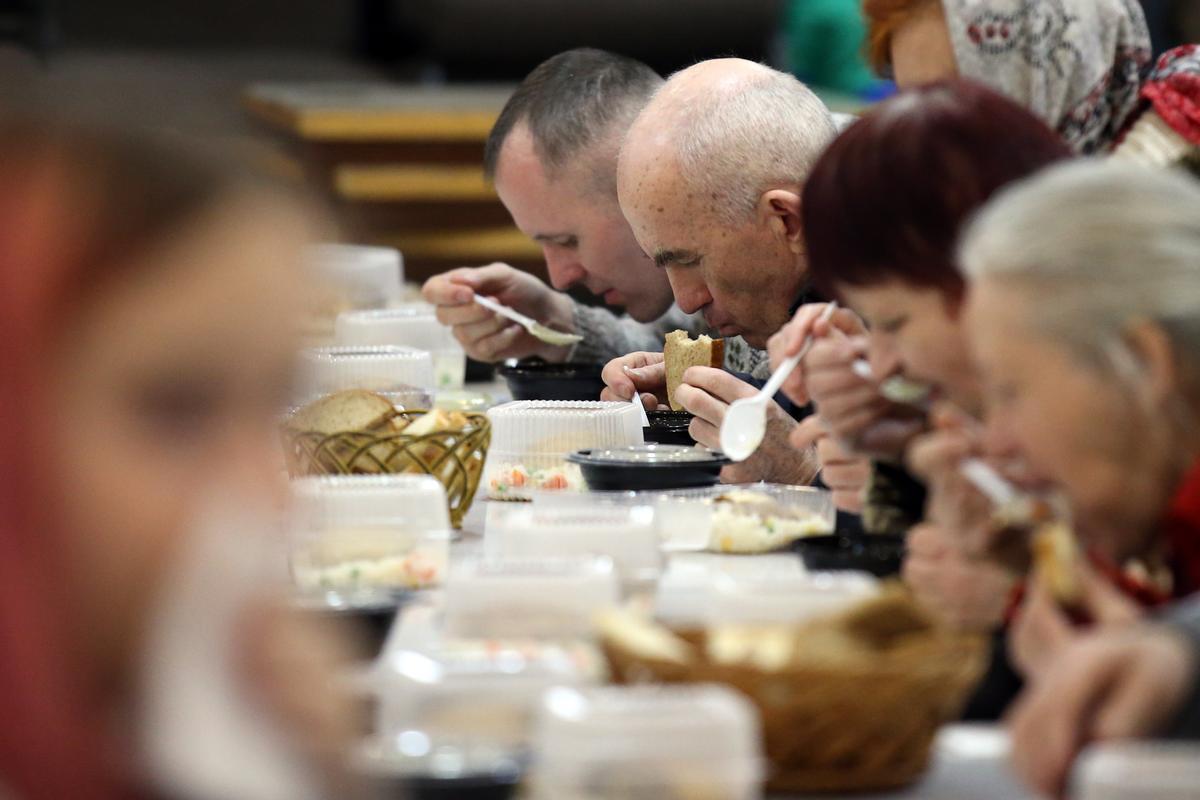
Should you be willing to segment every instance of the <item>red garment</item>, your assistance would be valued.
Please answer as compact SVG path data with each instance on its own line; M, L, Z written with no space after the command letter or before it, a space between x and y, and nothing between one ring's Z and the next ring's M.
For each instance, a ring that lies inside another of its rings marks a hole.
M1158 526L1167 566L1172 574L1172 590L1169 594L1137 580L1104 555L1094 552L1087 554L1091 565L1115 586L1143 607L1155 608L1200 592L1200 460L1183 478ZM1024 582L1014 586L1006 619L1011 622L1018 613L1024 598ZM1079 619L1080 624L1086 624L1088 620Z
M1200 461L1198 461L1182 480L1160 525L1168 563L1174 580L1173 591L1174 598L1178 599L1200 592Z
M0 390L0 794L33 800L118 797L116 772L106 758L115 750L106 731L98 695L87 683L88 671L72 649L69 611L73 601L61 567L61 542L50 520L54 500L49 496L39 432L50 422L43 419L45 383L43 364L49 355L62 304L85 269L75 248L84 240L83 222L72 219L79 206L66 202L68 175L26 142L16 145L0 131L0 374L4 386Z
M1143 100L1148 101L1160 118L1180 135L1193 144L1200 145L1200 45L1188 45L1167 52L1160 57L1141 92Z

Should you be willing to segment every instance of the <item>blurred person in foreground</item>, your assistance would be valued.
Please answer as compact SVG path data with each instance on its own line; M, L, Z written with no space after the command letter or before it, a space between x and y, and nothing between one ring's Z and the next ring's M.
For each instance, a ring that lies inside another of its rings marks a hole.
M1018 453L1031 468L1064 491L1085 546L1119 565L1135 560L1162 602L1200 591L1200 186L1182 173L1083 162L1060 167L1006 192L982 213L965 234L960 258L972 282L966 317L972 353L980 369L988 413L988 436L999 447ZM1032 591L1022 613L1031 689L1014 717L1015 764L1042 791L1061 794L1073 755L1091 739L1200 732L1194 695L1200 629L1193 607L1165 627L1127 627L1139 614L1105 614L1085 602L1095 633L1085 636L1045 592Z
M1000 566L969 551L963 544L963 514L945 500L946 488L911 474L904 462L912 446L930 427L930 408L945 402L978 417L983 403L977 374L970 360L962 316L967 286L956 255L957 236L970 217L1002 188L1070 156L1070 150L1035 116L1000 94L972 81L951 81L913 89L878 106L836 139L814 168L804 189L803 212L811 275L818 290L846 305L827 323L817 323L823 307L807 306L769 344L774 364L797 352L811 333L819 340L784 389L798 403L814 400L817 415L796 432L797 446L807 448L813 425L829 435L817 443L825 482L841 494L865 495L864 524L868 531L906 537L904 579L924 605L946 623L958 629L994 634L994 667L966 712L970 717L997 718L1020 686L1006 659L1004 623L1016 577ZM915 405L885 399L880 387L897 378L927 390ZM850 471L854 459L867 459L861 472ZM867 378L855 369L869 365ZM975 524L988 524L986 512Z
M1153 58L1144 12L1134 0L1055 0L1051 2L1018 2L1014 0L863 0L871 61L879 72L890 72L901 90L956 76L980 81L1034 112L1079 155L1110 152L1138 110L1140 84Z
M24 798L168 797L239 800L347 796L339 766L353 723L329 682L342 649L324 633L283 611L273 579L280 550L274 529L282 491L273 423L288 397L300 287L295 275L316 218L307 206L250 177L233 173L175 144L17 114L0 123L0 302L0 372L8 383L0 398L0 523L4 712L0 717L0 795Z
M801 192L810 168L836 133L834 120L819 98L795 78L759 64L737 59L718 59L700 63L673 75L632 124L621 150L617 180L619 203L642 249L669 280L676 301L684 312L701 314L723 337L742 336L752 347L764 348L769 337L785 324L797 307L811 300L806 253L801 230ZM717 448L721 423L730 403L758 392L756 385L720 369L692 367L675 396L694 417L690 434L700 443ZM807 483L813 478L811 462L788 448L787 436L808 410L787 408L772 402L768 414L768 430L762 446L751 459L727 469L726 480ZM666 403L665 367L661 352L638 352L610 362L605 369L605 399L629 400L637 391L649 407Z
M484 170L519 229L542 246L552 286L505 264L453 270L428 280L422 296L437 307L439 319L450 326L470 356L486 362L537 355L548 361L605 361L630 352L662 348L665 334L680 328L694 335L710 332L701 315L684 313L674 304L669 280L641 250L617 203L616 170L621 141L632 122L664 80L640 61L600 50L581 48L558 54L532 70L508 100L486 142ZM472 302L472 291L489 296L558 330L581 334L584 340L570 348L538 342L520 326ZM766 358L739 340L728 343L727 362L734 369L750 372ZM618 317L608 309L583 305L563 292L581 286L611 306L623 306L628 316Z

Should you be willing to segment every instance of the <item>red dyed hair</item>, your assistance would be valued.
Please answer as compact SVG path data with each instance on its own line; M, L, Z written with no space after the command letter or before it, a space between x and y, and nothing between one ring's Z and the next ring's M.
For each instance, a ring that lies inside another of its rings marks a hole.
M825 296L838 297L838 286L869 286L894 281L942 290L949 300L961 299L965 284L957 265L955 250L960 227L1001 188L1071 155L1069 148L1039 119L1018 104L975 82L957 80L932 84L889 99L846 130L821 157L805 184L802 210L811 281Z
M128 797L136 793L111 729L113 709L84 654L77 649L78 630L70 612L76 604L63 562L64 541L52 515L55 503L48 463L42 457L46 430L57 422L45 418L48 376L43 365L53 354L64 316L137 258L136 254L184 224L234 187L231 180L172 149L124 136L30 119L0 123L0 372L6 384L0 395L0 640L4 641L0 663L0 789L27 800Z
M897 29L921 12L931 4L941 0L863 0L863 12L868 27L867 40L867 50L868 60L876 71L882 74L888 71L891 65L891 43Z

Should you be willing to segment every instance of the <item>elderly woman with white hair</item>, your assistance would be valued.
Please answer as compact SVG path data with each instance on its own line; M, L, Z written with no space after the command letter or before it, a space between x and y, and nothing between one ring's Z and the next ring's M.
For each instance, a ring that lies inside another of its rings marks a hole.
M1135 559L1161 575L1163 599L1184 597L1200 590L1200 185L1179 173L1083 162L1053 169L1006 192L983 211L964 236L960 258L972 281L966 319L987 402L990 446L1019 456L1038 476L1064 491L1084 546L1122 565ZM1042 791L1061 793L1072 758L1083 744L1096 739L1169 733L1181 726L1200 735L1192 689L1200 656L1200 627L1185 613L1173 624L1074 633L1064 616L1057 626L1065 640L1037 674L1014 719L1016 765Z

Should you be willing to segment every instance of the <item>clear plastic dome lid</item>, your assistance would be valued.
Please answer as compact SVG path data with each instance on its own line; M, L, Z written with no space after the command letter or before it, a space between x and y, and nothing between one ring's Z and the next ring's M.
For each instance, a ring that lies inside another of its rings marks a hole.
M336 529L348 526L401 526L423 532L447 532L451 530L444 487L435 477L423 475L363 475L359 476L322 476L298 478L291 482L294 519L298 527L310 531Z
M542 701L535 736L536 757L540 766L551 771L584 773L591 769L604 768L617 770L692 763L699 765L725 764L760 765L762 757L758 715L752 704L737 692L723 686L699 684L684 686L634 686L585 689L557 688L547 692Z
M438 322L434 308L424 304L410 304L394 308L350 311L339 314L336 321L336 345L350 347L373 346L401 346L430 351L462 349L448 327Z
M637 408L628 403L592 401L514 401L491 409L488 414L493 426L492 450L511 454L566 455L578 449L593 447L618 447L642 443L643 437L640 415Z
M321 280L340 289L355 308L383 307L401 301L404 276L402 253L393 248L345 244L321 244L310 249L308 262Z
M428 476L399 475L395 476L337 476L302 478L293 482L293 534L290 560L293 578L300 592L311 594L338 592L364 596L371 592L425 589L440 585L445 577L449 559L450 526L444 489L436 479Z
M358 347L331 347L311 348L301 352L302 379L306 397L313 397L350 389L362 389L383 393L396 393L407 389L430 390L435 386L432 358L429 352L412 348L392 346Z
M486 557L458 561L448 576L444 610L445 630L449 636L472 638L589 637L594 633L593 621L597 613L615 607L620 598L618 579L611 559L599 557Z

